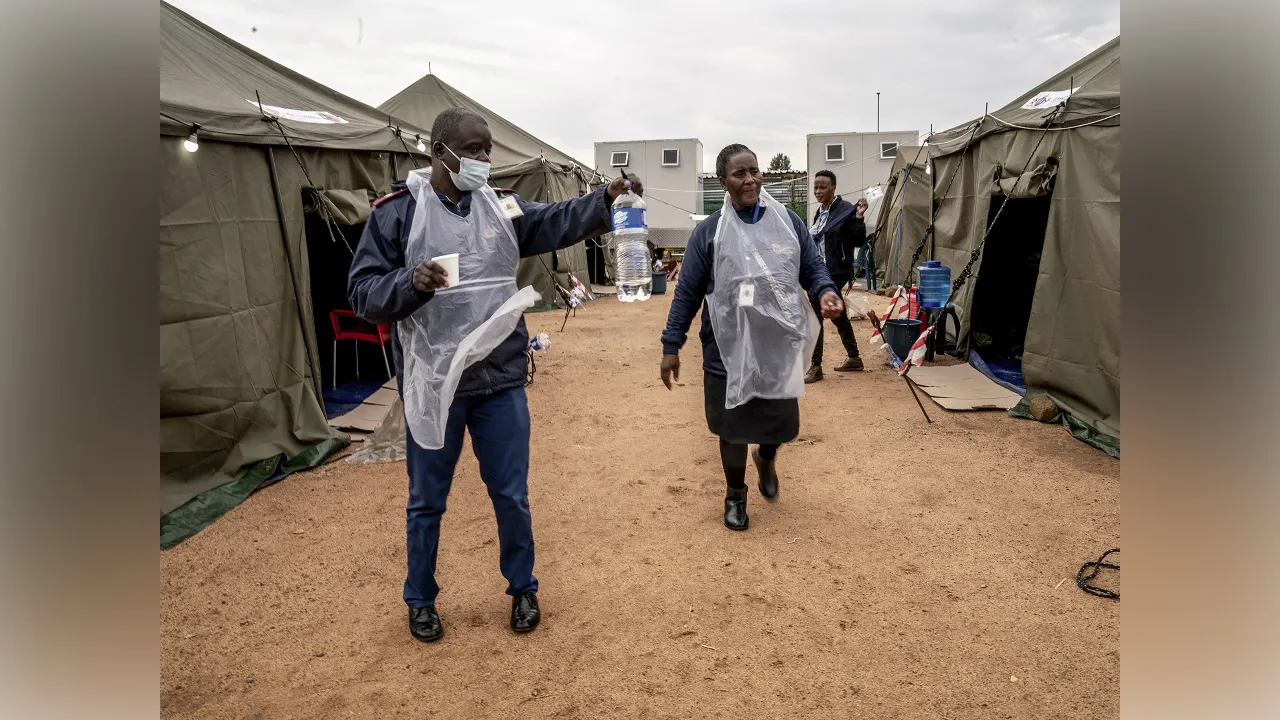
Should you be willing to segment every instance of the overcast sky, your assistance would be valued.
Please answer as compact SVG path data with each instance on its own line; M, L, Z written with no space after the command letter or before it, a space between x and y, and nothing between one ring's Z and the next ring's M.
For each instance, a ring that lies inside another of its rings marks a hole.
M773 1L647 0L638 3L555 0L428 3L403 0L169 0L173 4L239 42L334 89L376 107L431 70L443 80L553 146L591 166L596 141L697 137L704 143L704 169L711 172L717 150L731 142L747 143L764 162L779 150L791 156L794 168L805 168L805 134L876 130L876 91L880 91L882 130L940 131L980 116L985 102L1002 106L1119 34L1120 0L899 0L893 3L859 3L849 0Z

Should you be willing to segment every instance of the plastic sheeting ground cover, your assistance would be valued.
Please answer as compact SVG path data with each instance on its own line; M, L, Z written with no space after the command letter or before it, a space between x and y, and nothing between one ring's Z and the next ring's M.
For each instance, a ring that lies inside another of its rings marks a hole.
M365 381L361 380L345 384L337 388L326 388L324 395L324 401L327 419L333 420L353 410L386 384L386 380L373 380Z

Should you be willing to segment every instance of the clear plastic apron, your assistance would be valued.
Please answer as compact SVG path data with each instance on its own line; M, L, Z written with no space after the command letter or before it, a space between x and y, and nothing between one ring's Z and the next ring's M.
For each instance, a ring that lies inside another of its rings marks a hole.
M804 392L804 369L815 347L819 324L812 307L799 281L801 254L800 243L785 207L762 191L761 217L754 225L740 221L726 194L714 241L714 290L707 298L713 332L727 375L726 409L732 409L754 398L775 399L800 398Z
M406 183L417 204L406 247L406 267L413 268L421 261L457 252L460 280L449 277L450 287L436 291L433 298L408 318L396 324L404 353L403 394L406 423L415 442L425 449L443 448L448 413L463 370L487 356L513 332L523 312L541 297L531 286L517 292L516 273L520 253L513 225L501 210L496 193L486 186L472 192L469 216L463 219L445 208L430 185L430 169L411 171Z

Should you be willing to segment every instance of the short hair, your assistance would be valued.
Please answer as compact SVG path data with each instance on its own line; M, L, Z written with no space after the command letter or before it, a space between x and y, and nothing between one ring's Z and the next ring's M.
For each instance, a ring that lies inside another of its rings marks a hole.
M723 148L719 153L716 159L716 171L718 179L727 177L727 164L729 159L743 152L751 153L755 157L755 153L746 146L742 144L734 143Z
M815 173L815 182L818 177L824 177L829 179L832 186L835 187L837 184L837 180L835 174L829 170L824 169Z
M481 115L470 109L459 107L451 107L440 112L433 122L430 133L432 142L440 142L447 145L456 133L460 125L466 120L474 120L487 126L487 122Z

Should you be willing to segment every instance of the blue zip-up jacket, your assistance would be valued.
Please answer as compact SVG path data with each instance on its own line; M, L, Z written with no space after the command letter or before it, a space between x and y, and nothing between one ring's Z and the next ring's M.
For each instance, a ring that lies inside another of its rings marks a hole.
M404 252L417 203L403 181L392 184L392 193L378 202L366 224L354 255L349 274L348 297L352 308L359 317L376 324L391 324L407 318L429 301L435 293L420 293L412 285L412 268L405 268ZM605 185L582 197L551 204L518 201L523 215L512 220L521 257L534 256L566 247L610 231L610 204ZM511 335L486 357L463 370L455 397L493 393L523 385L526 380L528 335L523 316ZM437 192L445 207L461 217L468 217L471 207L471 192L463 192L458 205ZM403 387L403 353L397 333L392 333L392 353L399 386Z
M829 209L828 220L824 228L812 237L816 244L825 245L826 266L829 274L835 282L841 285L847 283L852 274L857 249L866 243L866 228L864 219L856 216L855 205L837 196ZM815 223L821 211L820 205L813 215Z
M727 377L715 339L705 298L714 291L714 236L722 209L699 223L693 232L687 245L666 327L661 337L664 354L677 354L684 344L695 313L702 307L699 337L703 346L703 369L707 373L722 377ZM824 293L838 291L823 263L816 244L811 238L802 218L788 209L788 215L795 229L801 251L800 284L816 307ZM736 211L740 220L752 225L755 207ZM761 219L770 210L762 206Z

